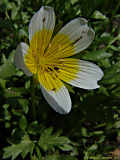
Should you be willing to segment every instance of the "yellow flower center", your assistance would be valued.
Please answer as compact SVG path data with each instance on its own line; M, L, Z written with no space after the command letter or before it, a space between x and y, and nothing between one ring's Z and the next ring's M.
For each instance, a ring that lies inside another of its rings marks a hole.
M66 82L68 82L71 80L75 79L79 69L78 68L78 60L76 59L68 58L66 57L74 55L75 51L74 46L67 35L61 34L57 34L51 42L52 31L43 29L39 32L36 32L33 36L31 41L30 42L30 46L25 57L25 63L28 69L35 75L37 75L38 80L48 91L52 90L54 91L58 91L63 85L62 80Z

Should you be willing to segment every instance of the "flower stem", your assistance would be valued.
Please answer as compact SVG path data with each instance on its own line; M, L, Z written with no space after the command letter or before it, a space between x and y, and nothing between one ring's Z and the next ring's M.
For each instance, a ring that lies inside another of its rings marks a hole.
M32 117L35 122L36 119L36 110L35 97L35 87L34 76L33 78L31 90L31 94L32 106Z

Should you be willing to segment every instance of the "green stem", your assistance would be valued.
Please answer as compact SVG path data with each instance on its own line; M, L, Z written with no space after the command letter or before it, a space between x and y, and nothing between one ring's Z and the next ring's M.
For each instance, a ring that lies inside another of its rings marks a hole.
M118 10L120 6L120 0L117 5L116 6L116 7L112 13L112 15L115 15Z
M35 89L34 76L33 78L31 91L31 95L32 105L32 115L34 122L36 119L36 111L35 98Z

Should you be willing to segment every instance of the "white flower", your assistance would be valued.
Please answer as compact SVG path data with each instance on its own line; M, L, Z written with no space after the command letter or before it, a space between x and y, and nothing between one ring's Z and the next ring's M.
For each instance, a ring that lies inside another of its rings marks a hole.
M29 25L29 40L30 44L29 46L25 43L20 43L16 49L15 60L15 64L18 68L23 70L26 75L30 76L32 75L37 77L40 84L42 92L45 98L51 107L57 112L61 114L66 114L70 112L71 108L71 99L68 91L63 82L65 82L74 86L85 89L95 89L100 87L97 83L103 76L102 70L96 65L87 61L70 58L70 56L74 55L85 49L90 45L94 38L94 31L88 26L87 21L83 18L78 18L74 19L64 26L57 34L53 39L52 35L55 24L55 14L53 8L47 6L43 6L32 18Z

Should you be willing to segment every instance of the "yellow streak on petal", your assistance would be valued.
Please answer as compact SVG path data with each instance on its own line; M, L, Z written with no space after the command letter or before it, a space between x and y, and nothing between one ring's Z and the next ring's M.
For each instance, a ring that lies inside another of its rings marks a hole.
M35 33L33 36L31 41L30 42L30 46L28 50L28 52L25 56L25 63L28 69L34 74L35 74L39 71L41 66L44 67L46 62L45 62L46 60L44 56L45 54L45 49L47 48L51 38L52 34L53 31L51 30L46 30L44 29L40 31Z
M44 55L45 51L45 50L47 47L50 41L52 34L53 31L52 30L48 30L44 29L40 31L35 33L34 36L33 36L31 41L30 42L30 49L33 53L34 51L36 55L37 53L37 55L40 54L40 56Z
M64 82L68 82L76 78L77 78L77 74L79 71L79 60L71 58L64 58L66 59L62 59L60 65L57 67L61 68L59 70L59 74L58 75L59 79L63 80Z
M42 87L43 85L45 89L46 87L46 90L51 91L57 92L63 85L63 82L62 84L61 79L60 81L56 75L54 75L54 73L51 74L47 72L43 72L45 73L40 74L42 73L39 73L38 78L41 85L42 83Z
M50 58L63 58L71 56L75 54L75 48L73 44L68 35L62 34L57 34L49 45L47 52L46 50L46 55Z

